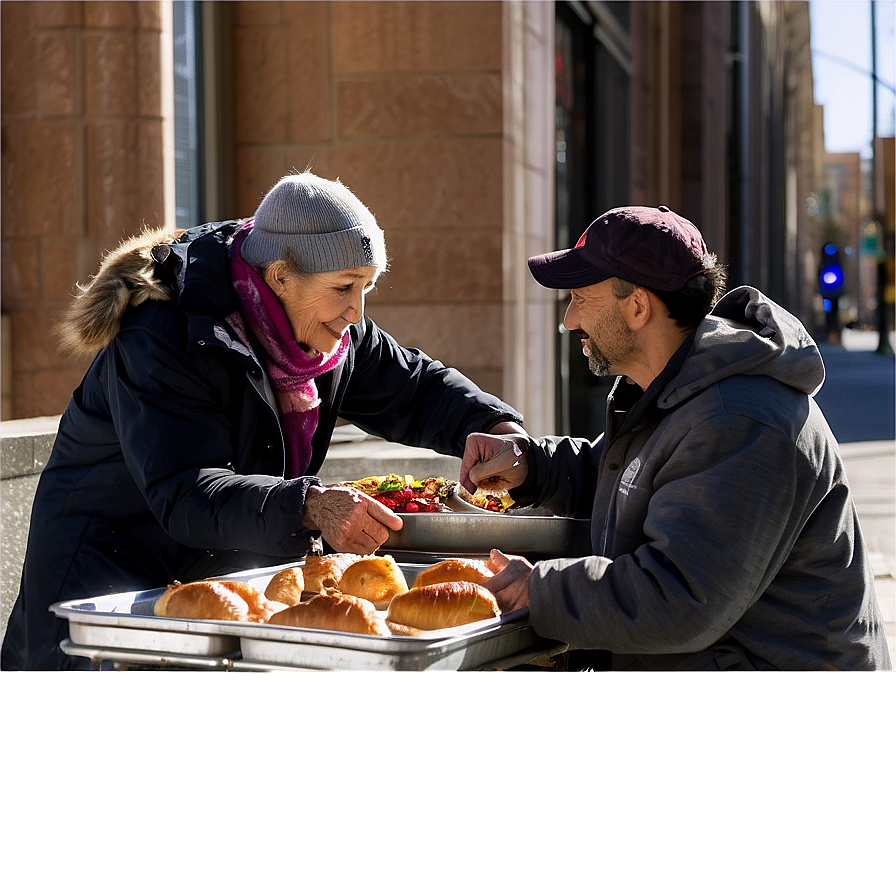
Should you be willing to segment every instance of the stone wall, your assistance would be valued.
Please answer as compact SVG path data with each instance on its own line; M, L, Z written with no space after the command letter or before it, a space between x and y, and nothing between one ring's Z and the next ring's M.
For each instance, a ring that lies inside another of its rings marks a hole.
M251 216L266 189L290 170L312 169L318 175L341 179L370 207L384 231L391 268L368 299L368 312L402 343L415 346L472 377L482 388L503 396L504 355L502 297L504 219L503 4L498 2L346 2L331 3L239 2L233 8L235 190L238 214Z
M161 91L161 2L5 2L0 5L2 112L2 289L4 337L9 343L11 383L5 382L9 417L24 418L61 413L87 365L60 355L52 331L76 284L97 268L103 252L146 225L160 225L164 221L163 126Z
M215 73L215 151L228 159L213 207L216 218L250 216L268 188L286 173L310 168L320 176L342 179L372 209L386 233L390 269L369 299L368 311L399 340L460 369L485 389L515 404L531 401L551 428L553 389L526 380L527 361L550 364L551 327L538 320L532 359L519 346L530 336L525 315L504 305L517 301L527 253L549 249L550 195L543 182L550 177L550 140L538 139L537 169L522 129L508 111L526 101L545 139L551 132L551 6L494 2L244 2L203 4L216 23L206 44L207 63ZM171 178L171 115L166 4L159 2L8 2L2 4L2 294L10 373L4 377L5 420L61 413L87 365L59 354L52 331L76 287L96 271L104 253L144 227L174 224ZM527 215L540 222L535 246L510 244ZM539 75L533 91L547 98L534 107L524 91L531 66ZM537 180L537 204L527 198L523 172Z
M58 422L58 416L3 422L0 426L0 468L2 472L0 479L0 639L5 632L7 621L18 591L30 520L31 506L39 477L47 461L55 439Z

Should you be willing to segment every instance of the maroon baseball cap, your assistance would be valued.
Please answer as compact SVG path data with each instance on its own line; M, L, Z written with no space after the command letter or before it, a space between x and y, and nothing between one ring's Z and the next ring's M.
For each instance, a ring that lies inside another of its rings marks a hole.
M536 281L549 288L564 289L582 288L615 277L655 290L673 292L681 289L690 278L706 270L704 258L708 251L701 233L691 222L663 206L657 208L633 206L612 209L594 220L574 247L528 258L529 268Z

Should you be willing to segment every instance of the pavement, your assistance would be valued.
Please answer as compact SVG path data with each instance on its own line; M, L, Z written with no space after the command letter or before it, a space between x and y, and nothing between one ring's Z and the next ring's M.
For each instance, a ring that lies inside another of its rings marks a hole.
M819 343L826 370L826 381L816 398L838 440L866 544L875 574L875 586L883 617L892 660L896 665L896 589L893 582L896 569L896 530L894 524L896 505L896 393L896 362L894 356L877 352L880 341L877 332L844 330L841 345ZM896 346L896 340L891 332L889 345Z

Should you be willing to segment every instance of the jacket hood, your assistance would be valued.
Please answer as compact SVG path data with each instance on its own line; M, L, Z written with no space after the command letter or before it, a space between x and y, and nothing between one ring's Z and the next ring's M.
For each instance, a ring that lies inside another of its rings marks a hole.
M151 252L155 247L175 240L183 231L146 228L139 234L130 238L105 256L98 271L84 284L77 284L74 300L54 330L63 350L77 356L93 356L112 342L119 330L122 318L129 307L139 305L148 300L170 300L172 295L155 275L156 260Z
M817 346L801 322L792 314L751 286L740 286L724 295L697 328L693 346L680 371L664 391L658 402L661 407L668 408L723 379L735 375L757 375L768 376L808 395L815 395L823 384L825 375L823 362Z

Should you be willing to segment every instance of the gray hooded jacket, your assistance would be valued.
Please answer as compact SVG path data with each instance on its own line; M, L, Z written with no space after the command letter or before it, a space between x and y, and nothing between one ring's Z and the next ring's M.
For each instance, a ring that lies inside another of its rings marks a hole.
M607 432L596 441L549 438L530 443L530 476L522 490L533 493L536 505L574 516L592 516L592 557L538 562L530 579L530 621L535 631L573 647L612 651L613 669L891 669L873 578L837 444L813 397L824 381L824 367L815 343L795 317L751 287L739 287L724 296L645 394L620 377L608 399Z

